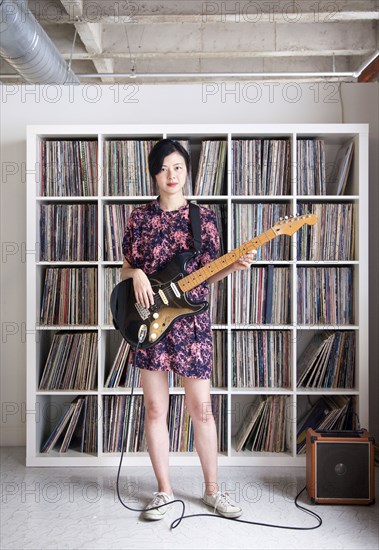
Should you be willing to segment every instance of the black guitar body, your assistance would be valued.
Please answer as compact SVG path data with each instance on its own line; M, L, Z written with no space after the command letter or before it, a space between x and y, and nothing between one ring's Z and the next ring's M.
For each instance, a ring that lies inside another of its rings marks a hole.
M139 341L141 349L149 348L161 340L174 321L180 318L203 312L208 308L208 302L193 303L187 297L185 292L181 291L177 283L188 274L186 270L186 264L195 255L194 250L178 254L166 267L148 277L154 292L154 305L147 309L136 303L132 279L125 280L116 285L111 294L110 303L113 319L113 324L123 337L132 347L136 347Z

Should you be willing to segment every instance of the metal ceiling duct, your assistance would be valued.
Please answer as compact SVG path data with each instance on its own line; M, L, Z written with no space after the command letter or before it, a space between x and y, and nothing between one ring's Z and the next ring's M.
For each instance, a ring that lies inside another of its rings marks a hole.
M79 80L69 67L54 44L37 21L27 6L26 0L0 0L0 54L28 83L43 84L80 84Z

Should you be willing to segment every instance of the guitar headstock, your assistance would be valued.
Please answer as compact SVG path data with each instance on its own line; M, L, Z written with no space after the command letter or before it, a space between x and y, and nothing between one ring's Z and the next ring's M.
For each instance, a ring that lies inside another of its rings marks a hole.
M285 216L285 218L281 218L272 228L276 234L280 235L281 234L292 235L302 227L306 224L310 225L314 225L316 223L317 219L315 215L311 213L301 214L303 215L289 216Z

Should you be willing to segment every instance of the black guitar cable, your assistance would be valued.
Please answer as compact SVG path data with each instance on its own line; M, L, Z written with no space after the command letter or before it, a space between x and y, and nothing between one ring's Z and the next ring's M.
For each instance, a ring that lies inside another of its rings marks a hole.
M145 340L147 333L147 326L142 324L138 334L138 343L135 349L132 367L132 384L127 413L124 418L121 454L117 475L116 488L118 497L120 502L126 509L137 512L143 512L147 510L153 510L167 506L177 502L182 505L182 510L181 515L172 522L170 528L174 529L179 526L182 520L195 517L207 517L227 520L247 524L274 528L294 530L311 530L316 529L321 526L322 520L320 516L311 510L306 508L298 503L298 499L307 487L304 487L296 496L294 502L295 506L299 509L310 515L316 519L318 523L312 527L306 527L279 525L244 520L233 518L229 518L215 514L204 513L188 515L184 515L185 511L185 504L183 500L179 499L175 499L167 503L155 507L139 509L128 506L122 499L120 493L119 482L124 450L124 446L127 441L129 430L131 407L135 384L136 370L136 358L138 350L141 344Z
M123 457L125 442L127 445L127 441L131 416L130 417L132 400L134 393L136 373L136 357L140 346L145 340L147 333L147 327L143 324L140 328L138 335L138 342L134 354L132 368L132 384L127 414L125 414L124 419L123 432L121 444L121 453L119 466L118 468L116 485L117 495L121 504L129 510L137 512L143 512L147 510L147 508L140 509L130 507L123 501L120 494L119 481ZM185 502L179 499L176 499L165 504L155 507L148 508L150 510L161 508L175 502L180 502L182 505L182 512L178 525L184 517L185 507Z

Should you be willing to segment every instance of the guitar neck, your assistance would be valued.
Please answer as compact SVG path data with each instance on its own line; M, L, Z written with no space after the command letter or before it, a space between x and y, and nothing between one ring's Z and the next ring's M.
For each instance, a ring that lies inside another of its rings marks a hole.
M191 290L214 275L236 262L239 258L248 252L257 249L277 236L274 230L271 228L253 239L244 243L239 247L218 258L205 266L181 279L177 284L182 291L186 292Z

